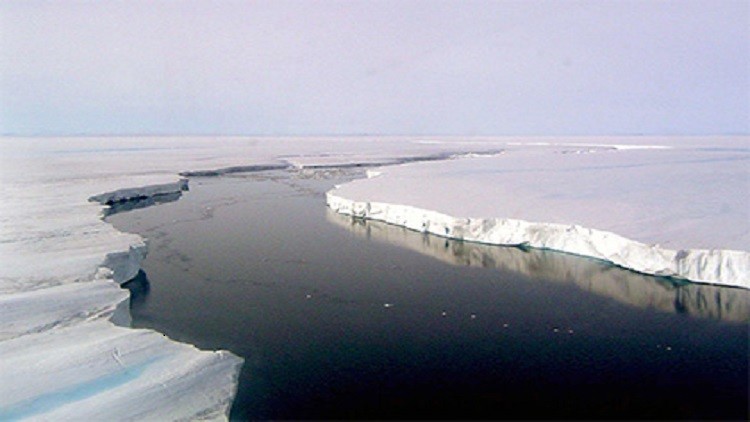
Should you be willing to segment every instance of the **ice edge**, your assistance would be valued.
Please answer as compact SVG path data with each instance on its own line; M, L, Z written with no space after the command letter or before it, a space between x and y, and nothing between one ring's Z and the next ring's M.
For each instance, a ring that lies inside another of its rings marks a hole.
M176 193L188 190L188 179L182 178L175 182L159 184L149 185L141 187L120 189L96 195L90 197L89 201L101 203L103 205L111 205L116 203L139 199L143 199L161 195Z
M211 394L212 402L205 404L204 409L198 409L194 416L201 419L228 418L231 407L237 392L240 371L244 360L228 351L203 351L191 345L164 338L170 343L189 347L189 352L201 359L200 367L194 369L199 372L212 366L219 366L218 374L213 374L213 378L230 380L229 385L222 385L225 394ZM130 201L147 199L170 194L180 193L189 189L187 177L201 177L219 176L230 173L288 169L294 167L288 163L283 165L259 165L237 166L214 170L181 172L179 180L172 182L119 189L90 196L88 201L111 207ZM130 244L127 251L117 251L106 253L92 280L103 282L114 282L121 285L136 277L146 256L148 248L148 240L135 234L138 240ZM110 322L112 330L129 329L132 319L129 309L129 295L126 289L121 300L100 315L103 319ZM384 164L400 164L413 161L430 161L455 158L453 154L437 154L433 156L401 158ZM367 162L342 165L319 165L297 166L301 168L373 167L376 163ZM102 219L107 215L106 208L103 208ZM194 384L202 381L196 378Z
M108 279L121 285L135 278L140 270L142 262L145 258L148 250L148 239L136 235L142 242L131 244L127 252L113 252L106 255L95 277L97 279ZM223 416L222 420L228 420L230 410L237 392L239 380L239 375L244 359L226 350L209 351L201 350L188 343L195 353L205 355L210 355L214 356L203 361L204 367L217 366L219 362L227 359L231 361L228 365L223 365L222 372L219 377L233 380L232 384L227 386L229 395L220 399L214 406L204 409L199 414L201 419L207 418L212 419L211 415L218 407ZM91 196L88 200L107 206L123 202L150 198L161 195L180 193L189 189L188 179L181 178L175 182L142 186L143 187L126 188ZM132 319L129 309L129 293L128 299L119 304L109 320L117 325L129 328ZM186 344L170 339L174 344ZM196 368L198 373L203 368Z
M750 270L750 253L744 251L692 249L674 250L664 249L656 245L648 245L610 232L572 225L530 222L522 220L498 218L461 218L407 205L351 200L337 195L336 188L326 193L326 204L336 212L354 217L384 222L416 231L454 239L493 245L522 246L551 250L604 260L624 268L651 275L679 278L693 282L745 288L750 290L750 281L746 278Z

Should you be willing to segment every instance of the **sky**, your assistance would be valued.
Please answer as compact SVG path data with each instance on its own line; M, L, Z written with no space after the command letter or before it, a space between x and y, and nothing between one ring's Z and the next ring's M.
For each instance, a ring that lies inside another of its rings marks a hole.
M655 0L540 1L440 1L436 0L304 1L61 1L5 0L0 2L0 135L602 135L683 135L750 134L750 0L661 1Z

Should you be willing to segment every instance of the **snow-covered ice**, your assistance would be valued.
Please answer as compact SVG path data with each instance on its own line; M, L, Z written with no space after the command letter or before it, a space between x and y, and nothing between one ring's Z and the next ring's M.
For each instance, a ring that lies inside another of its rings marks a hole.
M132 420L217 419L225 416L235 392L238 371L241 360L228 352L201 352L191 346L174 342L152 331L121 328L101 320L82 322L71 326L32 333L3 342L0 352L0 371L9 382L3 382L1 418L5 420L32 417L42 417L49 420L101 420L124 419Z
M521 245L556 250L605 260L643 273L684 278L692 281L750 288L750 209L748 205L750 176L750 137L729 138L677 138L645 139L643 146L612 138L575 144L564 140L558 142L510 143L504 154L431 163L416 163L380 169L377 176L347 184L328 193L328 206L341 213L381 221L441 236L490 244Z
M136 275L148 248L145 240L134 234L121 233L102 220L103 204L158 195L177 194L187 187L184 177L260 169L330 165L341 166L395 163L416 157L448 156L462 149L454 145L425 145L405 139L194 138L1 138L0 143L0 272L0 419L34 418L87 420L118 419L148 419L153 420L226 418L236 389L241 359L228 352L201 351L172 341L155 331L126 329L130 322L128 292L118 286Z
M336 210L450 237L493 243L527 244L602 258L636 270L748 288L748 138L594 138L470 138L33 138L0 138L0 341L0 418L93 419L222 419L228 414L242 360L226 351L203 351L173 341L154 331L129 329L128 293L118 285L135 276L148 248L145 238L119 232L102 220L104 204L153 195L177 194L187 187L184 178L263 168L388 165L420 160L431 162L380 167L370 179L355 181L329 193L328 204Z

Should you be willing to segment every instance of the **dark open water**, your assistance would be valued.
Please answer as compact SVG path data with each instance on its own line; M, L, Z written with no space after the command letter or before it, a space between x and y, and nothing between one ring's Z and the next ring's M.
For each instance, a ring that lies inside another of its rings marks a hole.
M336 215L325 207L323 192L355 175L331 171L304 173L277 171L228 177L191 179L191 190L177 201L112 215L107 219L120 229L141 234L150 240L150 251L140 278L128 284L133 294L132 307L134 326L151 328L204 349L228 349L246 359L231 417L235 419L281 419L388 418L411 419L486 418L494 419L669 418L748 418L748 326L750 291L686 284L636 274L593 260L549 252L484 246L446 240L376 223L358 221Z

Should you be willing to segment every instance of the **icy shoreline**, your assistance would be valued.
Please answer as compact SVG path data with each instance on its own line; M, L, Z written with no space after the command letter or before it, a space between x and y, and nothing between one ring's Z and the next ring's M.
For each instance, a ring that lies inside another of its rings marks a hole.
M132 242L127 250L107 253L92 280L0 296L5 326L0 335L0 371L5 379L27 380L11 387L3 381L0 418L9 420L41 417L53 419L107 419L115 415L126 418L227 420L237 390L239 373L244 360L228 351L206 351L170 339L156 331L130 328L129 292L118 287L136 277L147 252L147 241L138 237L139 241ZM143 199L187 190L187 179L178 181L117 190L93 196L88 199L105 206L136 199ZM56 354L53 359L48 356L51 351Z
M599 259L645 274L673 277L701 283L750 288L750 212L746 200L750 178L750 144L746 137L722 142L699 140L693 145L679 142L645 143L635 145L557 142L509 143L506 153L483 157L472 155L439 163L419 163L385 167L370 172L368 178L347 183L328 192L327 205L337 213L379 221L447 238L494 245L517 245L563 252Z
M750 303L747 299L749 292L741 288L730 288L681 281L610 268L604 261L596 262L569 254L518 247L501 247L473 242L452 241L438 236L425 236L402 226L370 221L341 214L329 209L326 215L328 221L358 236L409 250L455 266L488 268L522 275L532 280L574 286L578 289L634 307L670 313L681 313L700 318L746 323L750 318Z
M359 139L239 138L2 138L0 144L0 186L5 198L0 205L0 308L3 316L0 329L0 419L155 419L160 420L227 419L236 391L242 359L226 351L204 351L172 340L155 331L130 328L129 293L118 285L136 276L147 251L147 242L139 236L118 231L102 219L107 213L130 208L131 200L143 200L147 205L159 202L158 198L176 199L187 186L187 180L178 176L210 176L241 171L318 166L368 166L374 163L399 163L403 158L453 154L455 147L422 146L407 139Z
M156 196L182 192L188 190L188 179L181 179L175 182L144 186L142 187L121 189L92 196L89 201L97 202L103 205L111 205L120 202L149 198Z
M153 198L158 196L179 193L188 190L188 179L179 179L179 181L132 188L126 188L91 196L89 201L110 207L119 203ZM140 243L131 245L127 251L108 253L101 267L108 268L111 272L111 277L113 281L121 285L135 278L141 268L141 263L145 259L148 249L147 240L142 238Z
M119 232L103 220L103 210L113 209L131 199L179 195L187 186L187 181L177 175L206 176L258 169L387 165L378 180L386 180L395 169L412 169L415 164L393 165L423 159L434 166L410 180L395 179L394 185L377 186L375 190L351 191L353 182L329 194L329 205L371 218L383 218L414 229L474 241L537 245L551 249L573 245L580 255L593 251L609 258L635 259L656 251L666 259L682 259L681 275L711 273L714 264L729 269L718 275L747 289L747 253L730 251L677 253L677 249L630 245L619 230L589 231L586 225L552 224L536 226L516 218L483 220L454 218L449 215L475 215L468 212L438 212L442 207L418 206L421 186L415 179L441 184L439 169L451 168L455 175L466 173L465 164L492 157L507 149L523 159L523 152L553 147L556 157L587 157L591 151L642 150L644 139L535 139L483 138L464 139L376 138L349 139L183 138L32 139L4 138L0 144L0 185L5 199L0 204L0 367L0 419L46 418L89 419L123 418L144 419L226 419L236 390L241 359L228 352L203 351L171 340L152 330L130 329L129 293L118 285L136 276L147 250L147 242L138 235ZM472 204L459 196L473 193L485 198L500 187L481 178L442 186L448 194L428 190L429 204L442 197L447 203ZM708 238L722 245L744 245L747 229L736 238L727 238L725 227L747 227L746 219L724 213L732 217L709 233L698 230L695 238ZM722 181L734 176L744 162L709 164L705 174L728 172ZM529 214L547 206L531 197L521 211ZM713 144L714 139L680 139L678 143L691 146ZM592 209L608 217L607 200L599 198ZM715 188L717 197L736 200L743 196ZM671 271L667 260L650 264L654 271ZM379 200L378 195L390 195L411 200ZM690 233L696 225L678 226L679 233ZM657 184L652 189L658 196L665 192L665 187ZM512 161L529 171L524 159ZM646 224L642 230L652 232L656 224ZM646 140L653 146L670 140ZM669 185L670 192L681 192L680 186ZM479 171L495 171L492 165ZM573 198L574 209L582 204ZM699 159L705 154L694 148ZM733 146L734 139L721 141Z
M681 278L691 281L750 289L750 282L747 277L750 272L750 254L742 251L724 250L671 250L631 240L613 233L578 226L549 223L537 223L514 219L492 218L460 218L425 209L405 205L351 200L335 194L334 190L327 193L327 205L336 212L354 217L378 221L407 228L416 231L453 239L492 245L523 246L551 250L604 260L624 268L651 275Z

